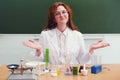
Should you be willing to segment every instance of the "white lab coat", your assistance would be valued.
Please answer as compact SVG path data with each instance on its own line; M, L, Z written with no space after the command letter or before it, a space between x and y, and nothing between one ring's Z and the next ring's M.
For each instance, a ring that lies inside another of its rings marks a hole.
M67 33L67 37L65 45L66 45L66 53L63 53L66 55L59 56L60 52L60 48L58 42L57 33L56 35L57 28L54 29L45 31L43 31L41 32L39 41L42 47L42 52L40 56L39 57L40 60L44 61L45 59L44 55L45 53L45 49L48 48L49 50L49 62L52 64L63 64L67 62L68 59L69 61L69 63L73 64L77 64L82 63L82 64L88 61L90 57L89 58L89 54L86 51L84 41L82 34L78 31L74 30L72 31L71 29L67 28L66 27ZM66 56L70 58L71 59L66 58Z

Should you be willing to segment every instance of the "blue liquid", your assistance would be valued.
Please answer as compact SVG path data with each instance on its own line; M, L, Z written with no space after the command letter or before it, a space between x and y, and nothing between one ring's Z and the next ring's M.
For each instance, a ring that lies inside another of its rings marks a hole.
M96 74L101 72L102 70L102 65L94 65L92 66L91 67L91 73Z

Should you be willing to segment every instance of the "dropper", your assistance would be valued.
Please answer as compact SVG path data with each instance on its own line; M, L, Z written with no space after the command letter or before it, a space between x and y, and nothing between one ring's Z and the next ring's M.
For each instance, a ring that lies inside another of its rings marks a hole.
M83 68L83 70L86 70L86 65L84 63Z
M86 65L84 63L83 68L81 71L82 75L85 76L86 76L88 71L86 69Z

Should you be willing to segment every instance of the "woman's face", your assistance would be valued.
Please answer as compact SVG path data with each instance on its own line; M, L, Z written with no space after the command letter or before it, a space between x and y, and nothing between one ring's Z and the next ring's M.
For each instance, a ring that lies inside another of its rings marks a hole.
M58 25L61 24L66 24L68 21L68 13L66 9L62 6L58 6L55 14L54 13L55 17L55 20Z

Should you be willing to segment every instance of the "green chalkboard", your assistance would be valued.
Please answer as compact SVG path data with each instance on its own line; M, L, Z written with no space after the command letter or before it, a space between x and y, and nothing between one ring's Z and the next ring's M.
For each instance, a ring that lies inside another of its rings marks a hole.
M71 8L73 12L73 21L76 26L78 26L78 27L82 33L120 33L120 0L0 0L0 34L36 34L40 33L42 29L46 23L47 19L47 14L49 6L53 3L57 1L61 1L67 3Z

